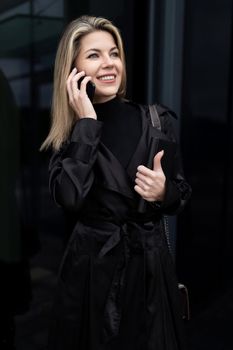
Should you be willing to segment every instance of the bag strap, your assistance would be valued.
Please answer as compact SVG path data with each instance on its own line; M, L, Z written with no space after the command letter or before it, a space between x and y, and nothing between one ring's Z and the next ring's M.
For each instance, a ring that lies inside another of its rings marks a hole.
M159 115L155 104L151 105L149 105L149 110L152 126L156 128L161 131L161 123ZM167 242L168 247L170 252L172 256L174 255L172 249L170 239L169 228L168 217L165 215L163 215L163 218L164 230Z
M159 115L155 104L151 105L149 105L149 109L151 120L152 125L160 131L161 131L161 124Z

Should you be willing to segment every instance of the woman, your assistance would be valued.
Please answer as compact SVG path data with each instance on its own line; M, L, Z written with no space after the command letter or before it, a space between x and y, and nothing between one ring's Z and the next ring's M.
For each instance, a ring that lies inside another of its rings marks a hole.
M163 214L174 214L181 210L190 195L190 188L184 179L180 166L178 154L175 155L172 173L166 178L161 163L164 152L154 152L152 170L147 166L151 143L159 131L151 126L148 107L124 101L126 82L125 62L122 40L118 30L111 22L103 18L84 16L71 22L64 33L60 42L56 58L53 104L52 114L53 118L51 131L41 148L52 146L55 151L50 163L50 188L55 202L75 218L76 223L68 243L60 269L52 325L49 340L49 349L110 350L118 349L137 350L171 350L182 349L181 320L174 267L168 249L163 227ZM162 131L159 135L174 145L174 136L169 109L159 107ZM86 87L90 79L95 85L94 103L88 98ZM147 205L141 206L142 200Z

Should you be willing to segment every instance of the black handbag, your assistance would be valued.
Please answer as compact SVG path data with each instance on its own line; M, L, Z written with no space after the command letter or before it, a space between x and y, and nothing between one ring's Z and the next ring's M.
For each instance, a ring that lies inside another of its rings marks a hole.
M183 284L182 283L178 283L178 287L180 295L181 309L182 313L182 317L185 321L190 319L190 310L189 295L187 287ZM161 131L161 123L159 115L155 104L151 105L149 105L149 111L152 125L160 131ZM168 248L172 256L174 256L173 251L172 253L172 248L170 240L169 226L168 217L165 215L163 216L164 230L167 242Z

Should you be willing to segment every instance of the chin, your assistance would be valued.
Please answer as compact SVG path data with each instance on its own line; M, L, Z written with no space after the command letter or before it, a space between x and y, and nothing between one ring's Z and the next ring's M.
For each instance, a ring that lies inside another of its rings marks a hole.
M117 88L115 87L107 87L105 88L97 89L97 92L99 96L106 96L113 95L117 93L119 89L117 86Z
M103 103L109 101L117 96L116 95L116 94L112 95L104 95L98 96L100 95L95 96L94 101L94 103Z
M118 89L114 88L115 89L111 88L112 89L108 88L110 89L105 89L103 92L103 89L99 90L96 91L96 99L110 99L116 96L118 91Z

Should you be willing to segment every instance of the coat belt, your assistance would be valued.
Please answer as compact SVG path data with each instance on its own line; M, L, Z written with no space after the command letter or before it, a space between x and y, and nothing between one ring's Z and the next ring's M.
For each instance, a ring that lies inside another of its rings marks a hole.
M111 250L121 242L123 243L123 250L118 262L110 288L106 302L104 312L104 320L103 337L105 342L118 335L121 319L122 311L122 307L123 289L125 285L126 272L129 259L130 255L129 242L127 231L127 224L122 224L111 236L104 245L100 251L98 256L101 258L107 254Z
M122 243L123 247L115 271L109 291L105 305L104 312L103 340L106 343L119 334L120 325L121 321L123 304L123 292L125 287L127 267L129 262L130 254L130 241L128 231L128 225L136 226L139 224L135 222L114 222L108 221L108 224L114 223L115 227L114 231L107 241L104 244L98 254L99 259L103 257L120 243ZM87 220L88 224L90 225L90 220ZM143 250L142 246L139 250ZM152 221L148 221L152 224ZM96 224L98 222L93 222ZM100 222L103 223L100 219ZM142 229L140 226L140 230Z

